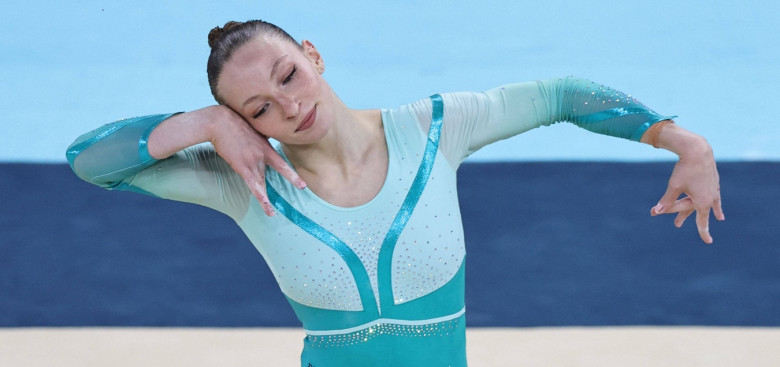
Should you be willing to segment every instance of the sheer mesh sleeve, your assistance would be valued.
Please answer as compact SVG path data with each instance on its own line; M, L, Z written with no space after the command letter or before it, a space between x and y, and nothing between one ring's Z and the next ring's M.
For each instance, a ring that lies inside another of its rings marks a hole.
M71 167L79 178L104 188L133 191L163 198L203 205L220 211L237 220L243 217L248 207L251 194L241 178L207 143L187 148L163 160L157 160L149 155L147 147L148 136L155 127L173 114L145 116L122 120L103 126L79 137L68 149L66 155Z
M160 123L174 114L144 116L121 120L103 126L79 137L68 148L66 156L75 174L86 181L105 188L117 188L127 178L154 164L157 160L150 156L147 149L147 140L152 130Z
M518 134L537 127L565 121L596 133L639 141L646 130L654 123L675 117L660 115L645 106L631 96L585 79L568 77L560 79L553 79L512 84L489 90L483 93L455 93L445 94L445 118L442 133L441 150L451 163L457 166L469 155L486 145Z

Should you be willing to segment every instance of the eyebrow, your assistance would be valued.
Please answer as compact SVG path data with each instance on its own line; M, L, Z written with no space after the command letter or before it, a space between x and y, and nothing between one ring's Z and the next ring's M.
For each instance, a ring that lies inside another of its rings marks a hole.
M283 60L287 58L287 54L280 56L274 63L271 70L270 77L269 79L273 79L276 73L279 66ZM247 99L241 106L242 108L258 97L258 96L255 95Z

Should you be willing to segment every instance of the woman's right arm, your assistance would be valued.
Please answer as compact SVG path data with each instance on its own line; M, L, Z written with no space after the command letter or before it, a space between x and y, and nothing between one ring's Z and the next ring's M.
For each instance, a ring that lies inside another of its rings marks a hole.
M305 183L274 149L265 137L252 128L241 116L223 105L214 105L187 113L173 116L152 131L148 143L149 154L156 159L163 159L189 146L203 142L210 142L218 153L242 178L249 189L262 205L267 215L273 215L273 210L267 195L265 184L265 168L266 164L272 167L293 184L301 189L306 187Z
M81 136L68 148L67 157L75 173L82 179L105 188L137 191L171 199L196 203L217 209L235 217L237 211L231 209L240 193L226 193L225 190L240 191L249 190L262 203L267 214L272 213L265 191L264 171L266 163L277 170L285 177L299 187L306 187L303 182L275 151L264 137L251 128L242 118L224 106L212 106L182 114L145 116L114 122ZM212 143L213 149L195 145L204 142ZM221 203L226 197L231 203ZM236 173L240 176L237 180L233 177Z

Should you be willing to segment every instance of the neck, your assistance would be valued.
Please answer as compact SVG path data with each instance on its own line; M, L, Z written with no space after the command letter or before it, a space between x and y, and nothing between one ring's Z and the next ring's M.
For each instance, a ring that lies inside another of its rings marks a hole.
M342 103L338 103L335 118L328 133L317 143L305 145L282 145L283 150L299 174L312 174L320 177L325 171L329 174L338 174L345 178L352 176L355 171L363 168L366 164L370 164L378 148L385 155L386 147L384 140L384 134L379 110L351 110Z

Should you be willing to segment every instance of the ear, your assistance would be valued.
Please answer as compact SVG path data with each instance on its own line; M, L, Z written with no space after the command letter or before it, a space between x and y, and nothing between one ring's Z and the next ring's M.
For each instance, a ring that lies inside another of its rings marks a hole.
M310 60L317 71L321 74L324 72L324 63L321 56L319 52L316 48L311 42L307 40L303 40L302 45L303 51L306 57Z

